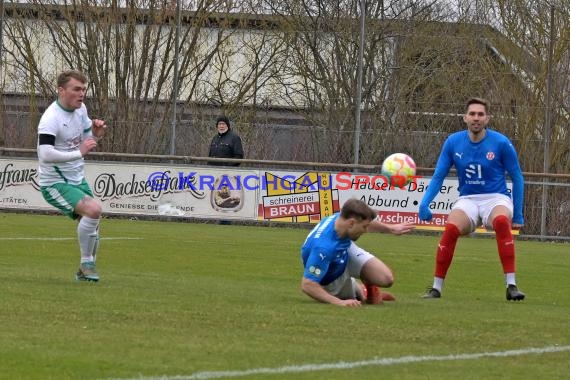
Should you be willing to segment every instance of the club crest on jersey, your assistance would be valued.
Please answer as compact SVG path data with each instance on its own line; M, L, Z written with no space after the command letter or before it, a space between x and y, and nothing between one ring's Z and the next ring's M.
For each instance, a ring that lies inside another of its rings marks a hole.
M487 160L492 161L495 157L495 156L494 152L487 152L486 156Z

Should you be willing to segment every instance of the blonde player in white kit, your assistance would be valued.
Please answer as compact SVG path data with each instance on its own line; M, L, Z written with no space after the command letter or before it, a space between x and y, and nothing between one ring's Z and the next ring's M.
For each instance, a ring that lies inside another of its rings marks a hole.
M39 182L44 199L63 213L73 219L79 219L77 230L80 252L80 265L75 277L79 281L99 281L95 263L99 239L98 228L102 212L101 203L94 198L91 190L85 179L83 158L97 146L97 140L103 136L107 126L103 120L89 119L86 107L83 103L87 89L87 78L83 73L75 70L61 72L57 79L58 98L46 109L39 122L38 134Z

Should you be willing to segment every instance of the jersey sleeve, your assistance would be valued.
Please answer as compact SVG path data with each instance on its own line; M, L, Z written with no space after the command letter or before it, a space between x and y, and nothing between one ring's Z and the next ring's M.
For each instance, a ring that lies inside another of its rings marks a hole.
M59 163L72 161L82 159L83 156L79 150L75 150L70 152L65 152L56 150L54 146L49 144L43 144L38 146L37 151L38 157L41 162L46 163Z
M503 164L513 183L512 195L513 203L513 223L524 225L523 205L524 197L524 180L515 148L509 140L507 140L503 145Z
M453 145L449 137L445 142L437 162L435 170L429 185L424 195L421 203L425 206L429 204L435 197L440 190L444 180L450 169L453 164L453 150L452 152Z
M57 131L58 126L57 122L51 117L49 117L49 115L44 114L44 115L40 120L39 124L38 125L38 135L45 134L55 136L57 136L58 130Z
M327 272L331 262L329 256L324 248L316 246L312 249L306 262L303 277L310 280L320 283L323 279Z

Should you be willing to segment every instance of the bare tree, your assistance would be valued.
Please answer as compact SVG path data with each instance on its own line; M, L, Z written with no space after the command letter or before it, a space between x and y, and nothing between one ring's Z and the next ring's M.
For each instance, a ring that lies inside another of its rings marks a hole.
M216 49L207 53L209 65L201 68L200 73L191 83L193 96L186 99L185 106L192 113L194 121L193 125L196 136L187 138L193 141L198 152L206 155L209 142L214 132L212 115L203 113L195 104L208 104L218 108L220 113L225 113L235 121L240 121L233 125L238 128L249 158L266 158L273 148L269 141L263 141L265 137L254 128L260 118L256 110L271 102L273 84L277 75L283 70L284 43L275 29L273 18L260 16L255 18L249 17L241 18L237 16L225 22L233 23L224 27L233 30L232 35L224 40L219 39L216 43ZM219 36L219 32L213 31L214 35Z
M260 109L286 105L299 112L312 129L309 160L349 162L352 157L356 106L363 110L361 154L365 163L376 163L393 150L412 152L427 167L435 160L430 144L437 144L444 134L462 126L453 114L461 112L463 99L475 94L490 98L494 106L494 126L509 133L524 150L543 137L540 129L545 88L545 57L547 8L522 2L479 2L475 9L466 1L456 15L436 1L367 1L363 93L361 105L355 105L358 39L359 0L316 2L306 0L229 2L218 0L202 0L183 9L177 95L173 87L176 20L174 2L162 0L120 2L71 1L62 5L58 0L33 0L28 4L12 4L11 20L6 23L8 76L18 90L30 94L29 109L36 110L54 95L54 73L64 68L73 67L87 72L92 82L90 106L93 113L114 123L106 149L136 152L165 153L170 137L171 99L179 99L179 115L193 114L193 119L183 124L184 143L178 145L181 153L193 153L207 141L210 114L200 114L198 104L212 104L240 121L246 134L261 137L257 132L245 131L258 122ZM568 88L568 50L564 17L557 17L555 55L555 109L569 110L563 96ZM567 137L563 114L557 113L553 123L553 165L562 163L568 148L557 143ZM484 5L485 14L492 10L494 26L443 22L453 17L474 20ZM536 166L540 150L530 149L534 155L527 160ZM396 139L394 133L412 132L413 138ZM557 8L561 16L569 12L563 3ZM249 15L226 13L236 11L254 11ZM521 14L529 22L520 22ZM33 118L28 126L35 129Z
M518 94L515 111L516 118L521 129L517 143L522 147L520 157L524 170L534 172L542 172L545 165L547 172L570 174L570 138L569 134L570 114L569 110L570 74L570 3L563 1L539 2L509 1L497 1L493 8L498 26L507 39L514 42L522 53L505 55L510 66L516 68L517 76L523 79L527 91ZM567 186L549 187L548 204L543 204L543 189L536 187L527 188L525 213L529 224L529 230L539 231L537 225L545 209L547 210L547 234L567 234L570 211L568 204L569 192ZM545 148L548 144L548 157L544 160Z
M314 126L312 139L314 155L312 160L350 162L353 155L353 142L355 130L355 110L360 106L365 114L362 124L363 139L360 147L364 163L379 163L381 158L397 148L397 144L390 144L389 134L401 131L402 124L414 129L412 124L399 123L405 104L401 99L412 96L410 90L432 80L431 75L408 75L409 80L401 78L410 73L401 62L403 51L409 51L415 39L431 29L425 28L419 34L416 29L422 22L448 18L450 14L434 1L366 1L366 31L364 48L362 104L356 105L359 34L360 1L345 1L319 2L297 0L265 3L279 18L288 49L287 60L288 70L281 75L282 98L285 103L298 110ZM441 59L454 60L452 54ZM437 43L437 50L442 43Z
M184 23L181 27L180 57L174 57L176 38L175 8L170 0L140 0L127 2L124 8L117 0L103 1L70 1L63 4L57 0L32 0L27 4L12 4L12 17L6 27L10 43L6 50L13 80L17 87L30 95L30 110L41 110L34 100L36 93L45 101L54 97L55 74L62 69L73 68L86 72L91 82L89 104L92 115L107 119L112 126L108 139L103 140L106 149L130 152L165 153L169 138L170 99L177 99L181 96L192 98L196 82L210 62L221 43L229 37L232 31L226 31L223 24L217 24L215 39L211 40L207 27L213 21L212 12L227 10L226 2L221 0L202 0L194 3L191 11L184 11ZM173 85L174 58L179 60L179 77L182 83L177 94Z
M527 111L521 115L520 124L524 124L525 132L521 134L521 138L539 143L532 149L527 150L531 155L525 162L525 168L530 171L542 171L542 143L545 137L549 138L552 143L550 151L550 172L570 173L570 140L568 128L570 121L570 103L569 99L570 85L570 3L553 1L551 5L546 2L497 1L493 10L504 34L510 41L514 41L524 54L506 54L509 64L516 69L526 82L527 93L533 94ZM551 125L550 136L545 136L545 124L548 72L550 66L552 78L550 95L551 99ZM552 42L552 57L549 63L549 47ZM551 10L554 10L554 24L551 25Z
M508 135L517 146L524 171L542 171L545 137L550 143L549 172L570 173L570 140L568 133L570 98L570 5L563 1L538 2L497 0L457 0L457 6L449 7L454 2L433 0L367 0L361 104L356 104L360 5L360 0L241 0L201 0L183 5L180 29L177 22L175 2L168 0L137 0L120 3L116 0L30 0L27 4L8 3L2 73L5 91L28 94L28 106L33 115L13 139L27 146L34 146L38 111L55 96L54 79L59 70L72 67L85 71L91 79L89 106L94 115L108 119L112 126L104 150L128 152L166 153L169 144L172 100L176 99L179 126L177 153L205 155L213 130L213 115L222 111L230 116L244 140L249 157L307 161L352 162L356 109L362 109L360 148L361 163L378 165L385 156L396 151L410 152L420 166L433 167L442 141L449 133L465 128L460 118L466 98L479 95L492 101L492 127ZM302 126L278 126L281 115ZM556 201L569 198L564 191L552 198ZM530 203L536 203L537 195L530 192ZM176 30L182 36L177 47ZM173 86L175 77L180 78L179 86ZM554 23L550 19L552 8L555 12Z

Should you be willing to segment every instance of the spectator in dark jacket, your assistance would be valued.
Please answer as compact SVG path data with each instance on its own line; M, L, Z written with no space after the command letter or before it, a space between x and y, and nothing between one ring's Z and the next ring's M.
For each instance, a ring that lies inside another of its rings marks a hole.
M231 130L229 119L225 116L219 116L216 121L216 125L218 133L214 136L211 142L208 156L214 158L229 158L242 159L244 155L241 139L238 135ZM214 162L210 162L209 165L214 165L221 166L225 165L230 166L239 166L241 163Z

